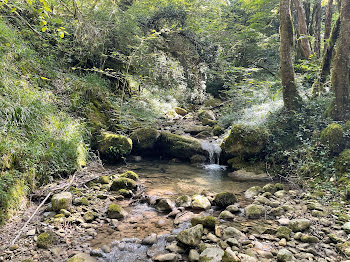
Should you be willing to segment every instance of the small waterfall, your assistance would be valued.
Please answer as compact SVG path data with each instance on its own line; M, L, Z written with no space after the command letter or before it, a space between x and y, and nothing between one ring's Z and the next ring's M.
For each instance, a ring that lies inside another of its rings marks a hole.
M216 164L218 165L219 164L221 151L222 151L219 145L219 144L214 141L203 141L201 147L202 145L202 149L208 152L209 156L209 162L211 165Z

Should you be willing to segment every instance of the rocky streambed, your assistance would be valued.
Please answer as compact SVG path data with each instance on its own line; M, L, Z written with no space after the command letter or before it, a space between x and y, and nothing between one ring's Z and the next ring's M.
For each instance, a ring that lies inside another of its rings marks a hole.
M69 191L56 194L42 208L24 231L18 241L11 245L13 237L28 218L30 212L16 218L2 229L1 240L0 261L67 261L71 262L110 261L267 261L346 261L346 257L350 255L350 243L347 238L350 228L347 205L332 205L322 202L311 194L280 183L269 183L264 176L257 177L230 173L220 170L207 170L188 165L165 162L148 162L127 166L135 172L110 168L100 170L101 176L79 187L72 187Z

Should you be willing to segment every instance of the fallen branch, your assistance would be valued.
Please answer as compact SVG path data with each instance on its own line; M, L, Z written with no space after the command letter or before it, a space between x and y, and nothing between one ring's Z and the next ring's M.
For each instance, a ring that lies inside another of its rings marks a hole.
M26 222L19 232L17 234L13 241L12 240L11 245L14 245L17 240L18 240L22 233L29 223L33 218L35 215L39 210L45 203L50 196L51 196L51 191L40 204L31 216Z

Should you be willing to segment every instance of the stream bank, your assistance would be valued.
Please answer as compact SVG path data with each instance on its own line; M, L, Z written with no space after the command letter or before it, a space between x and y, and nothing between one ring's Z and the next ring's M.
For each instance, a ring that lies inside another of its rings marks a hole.
M166 161L141 162L134 163L122 168L108 167L96 171L99 177L79 187L73 187L70 192L67 209L54 210L51 204L47 203L36 215L15 245L9 244L20 227L11 227L11 222L4 227L1 233L1 261L7 261L131 261L345 261L350 252L347 234L349 231L348 218L343 209L338 209L317 201L312 195L283 184L271 184L267 176L246 178L250 175L242 170L234 173L222 170L207 170L202 167ZM137 179L126 170L133 170L140 176L137 181L119 191L110 190L120 177ZM23 225L31 213L30 207L24 215L18 217L18 225ZM121 210L116 209L113 217L109 211L111 205L119 205ZM73 260L80 257L85 260Z

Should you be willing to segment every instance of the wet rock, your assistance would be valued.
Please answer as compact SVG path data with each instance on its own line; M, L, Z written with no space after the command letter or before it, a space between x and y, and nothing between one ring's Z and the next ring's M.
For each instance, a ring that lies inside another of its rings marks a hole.
M159 198L156 204L156 209L161 212L168 212L173 211L171 210L175 207L174 206L173 202L169 199L161 198L160 200Z
M64 192L53 195L53 196L51 200L52 208L54 211L58 211L62 209L64 209L69 210L72 204L72 194L69 192Z
M241 238L245 238L245 235L240 231L234 227L228 227L223 230L223 239L226 240L230 238L235 238L239 239Z
M185 195L178 197L175 202L177 207L184 207L186 208L191 206L191 202L192 200L190 196Z
M303 218L301 219L295 219L290 222L289 227L293 232L303 232L310 228L311 224L311 221L307 219Z
M134 180L127 178L124 177L120 178L113 180L112 184L110 188L111 191L117 191L121 189L131 190L135 190L137 187L137 186Z
M168 254L163 254L155 255L152 259L155 261L169 261L173 262L178 261L178 255L174 253L166 253Z
M209 216L200 216L196 217L193 217L191 220L191 221L192 226L199 225L197 224L202 224L205 228L212 229L214 229L217 221L215 217Z
M197 250L193 249L191 249L189 253L189 257L188 257L190 262L195 262L199 260L200 255Z
M290 240L290 236L292 232L293 231L289 228L285 226L282 226L278 228L276 233L276 237L281 238L279 239L285 238L286 240Z
M97 262L96 258L90 256L90 255L84 253L80 253L78 254L77 254L67 260L67 262Z
M127 213L123 208L116 204L110 204L107 211L107 217L113 219L123 219L127 214Z
M289 250L284 248L284 249L279 250L277 256L277 261L280 262L284 262L293 261L294 259L293 255Z
M198 225L182 231L177 235L177 240L186 245L193 246L195 246L199 244L203 235L203 226L202 224L198 224Z
M222 257L224 256L224 252L222 249L218 248L207 248L201 253L199 258L199 262L218 262L222 261Z
M157 243L157 234L153 233L143 239L142 242L143 245L152 245L156 243Z
M57 243L57 237L55 233L51 231L46 231L48 232L41 233L38 237L36 243L38 248L48 249L53 245Z
M221 212L219 216L220 219L232 220L235 216L230 212L226 210L225 210Z
M257 196L262 192L262 188L259 186L256 186L252 187L247 190L246 190L244 194L245 198L250 199L252 199Z
M257 219L264 215L265 213L265 208L263 206L259 205L251 204L252 205L248 205L245 209L245 213L248 218L253 219Z
M227 192L223 192L215 195L214 200L214 204L222 208L226 208L226 207L234 204L237 202L237 198L233 193Z
M197 209L203 209L205 210L210 208L211 206L211 204L207 197L200 195L194 195L192 198L192 202L191 204L192 208Z

